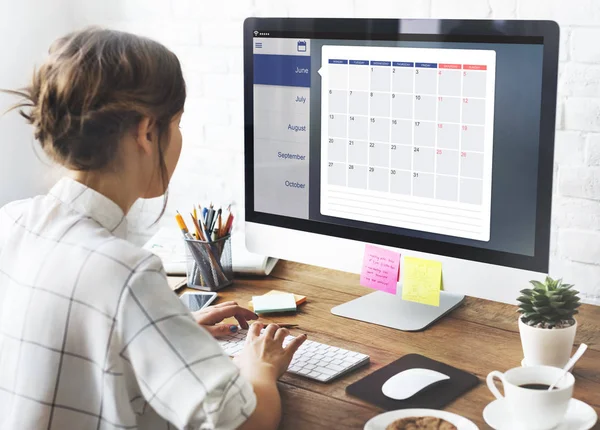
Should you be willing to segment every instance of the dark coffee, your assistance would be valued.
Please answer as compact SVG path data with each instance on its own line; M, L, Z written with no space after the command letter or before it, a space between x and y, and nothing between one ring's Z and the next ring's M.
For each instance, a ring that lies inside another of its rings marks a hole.
M537 384L534 383L530 384L524 384L519 386L519 387L528 389L537 390L543 390L547 391L548 390L550 386L545 384ZM557 389L555 386L553 389Z

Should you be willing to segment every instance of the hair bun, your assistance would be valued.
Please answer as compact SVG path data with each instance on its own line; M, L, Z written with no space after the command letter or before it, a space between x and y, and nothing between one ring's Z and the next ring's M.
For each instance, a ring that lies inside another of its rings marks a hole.
M154 118L158 124L167 124L178 112L182 111L185 100L185 84L178 59L173 53L157 42L127 33L95 28L89 28L58 39L51 47L49 57L39 69L34 72L30 85L20 91L5 91L23 98L13 109L19 109L20 113L34 128L34 134L44 151L67 168L82 170L102 169L112 162L118 152L118 146L124 134L144 116Z

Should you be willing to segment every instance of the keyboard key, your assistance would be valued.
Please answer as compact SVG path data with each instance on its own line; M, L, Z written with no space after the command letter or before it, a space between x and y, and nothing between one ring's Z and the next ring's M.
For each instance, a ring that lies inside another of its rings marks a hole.
M328 363L326 367L337 372L344 370L344 367L339 366L331 363Z
M321 376L321 373L314 371L310 373L309 372L308 376L313 378L317 378Z
M318 367L314 369L314 370L319 372L325 375L331 376L336 374L337 373L333 370L329 369L325 367Z

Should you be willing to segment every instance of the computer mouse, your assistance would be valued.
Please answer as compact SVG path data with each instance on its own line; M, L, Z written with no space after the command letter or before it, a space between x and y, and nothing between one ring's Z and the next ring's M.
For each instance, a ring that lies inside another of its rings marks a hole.
M424 389L434 384L450 379L450 377L440 372L428 369L418 368L412 368L400 372L390 378L383 384L382 389L383 394L388 397L397 400L405 400L413 396Z

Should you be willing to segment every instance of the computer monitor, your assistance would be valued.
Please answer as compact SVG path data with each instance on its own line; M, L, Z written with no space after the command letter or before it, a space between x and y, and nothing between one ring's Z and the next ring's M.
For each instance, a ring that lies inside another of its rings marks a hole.
M248 18L244 26L245 108L245 231L248 250L258 253L354 273L361 271L366 243L396 249L403 257L413 256L441 261L443 290L439 308L400 300L399 296L378 291L331 309L334 314L405 330L420 330L460 304L465 295L512 303L530 279L537 279L548 272L559 31L556 22L542 21Z

